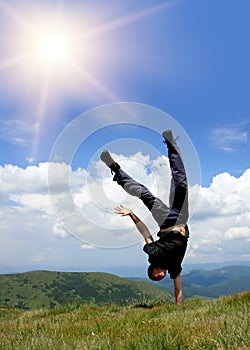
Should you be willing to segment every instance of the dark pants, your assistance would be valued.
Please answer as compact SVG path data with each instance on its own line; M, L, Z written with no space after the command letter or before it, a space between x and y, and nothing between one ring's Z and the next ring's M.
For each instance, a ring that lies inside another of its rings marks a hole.
M133 179L121 169L118 170L114 178L117 183L123 187L126 192L141 199L145 205L151 212L153 217L161 229L173 226L177 224L186 224L188 219L188 193L186 172L184 166L178 147L174 145L167 144L168 148L168 155L172 177L171 182L169 207L158 198L153 195L145 186L137 182Z

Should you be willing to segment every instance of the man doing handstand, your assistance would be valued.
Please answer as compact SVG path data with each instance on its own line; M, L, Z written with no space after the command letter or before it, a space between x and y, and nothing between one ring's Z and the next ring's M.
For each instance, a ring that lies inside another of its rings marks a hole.
M189 234L189 230L187 225L188 215L188 189L186 172L180 152L173 137L171 130L165 130L162 134L168 149L168 157L172 176L170 192L169 205L167 205L158 198L153 195L145 186L137 182L122 170L120 166L111 156L107 150L102 151L100 158L115 174L113 180L117 182L128 193L133 196L140 198L149 210L157 223L160 229L157 235L159 238L155 242L147 227L131 210L120 205L115 208L115 212L122 216L130 216L137 228L144 238L146 243L142 249L148 254L148 260L150 264L148 268L148 277L156 282L166 277L167 270L174 282L174 287L176 304L180 305L182 301L182 282L181 273L182 269L181 265L186 251Z

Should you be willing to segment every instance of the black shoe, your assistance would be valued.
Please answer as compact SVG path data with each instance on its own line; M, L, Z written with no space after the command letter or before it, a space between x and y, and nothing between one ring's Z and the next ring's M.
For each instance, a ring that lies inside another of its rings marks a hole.
M173 138L172 131L170 130L165 130L162 134L162 135L166 142L167 142L171 144L175 143L175 140Z
M115 172L120 169L120 165L114 161L114 160L110 154L108 150L105 150L101 153L100 158L106 165L108 167L113 171Z

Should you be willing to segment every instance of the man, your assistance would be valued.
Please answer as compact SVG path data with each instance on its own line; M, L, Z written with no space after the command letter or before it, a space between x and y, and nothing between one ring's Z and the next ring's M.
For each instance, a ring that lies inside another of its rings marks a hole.
M156 197L143 185L137 182L122 170L119 164L115 162L107 150L103 151L100 157L103 162L115 173L113 180L123 187L126 192L141 199L148 209L159 226L160 230L157 235L159 238L155 242L147 227L131 210L120 205L115 208L115 212L122 216L130 216L137 228L144 238L146 243L143 249L148 255L148 259L150 264L148 268L148 275L150 279L158 281L165 277L167 272L170 274L170 278L174 280L174 288L176 304L179 305L182 303L182 282L181 273L182 269L181 264L185 254L189 233L187 224L188 216L188 189L186 173L181 155L172 134L172 130L165 130L162 134L168 149L168 157L172 176L169 202L169 206Z

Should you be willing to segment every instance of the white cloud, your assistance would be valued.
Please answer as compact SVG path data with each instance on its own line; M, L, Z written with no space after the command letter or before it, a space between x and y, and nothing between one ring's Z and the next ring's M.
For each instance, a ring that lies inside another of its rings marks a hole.
M250 179L250 168L243 173L241 177L237 178L227 173L223 173L218 175L214 177L211 184L209 188L202 188L200 192L198 216L219 216L234 215L235 220L239 215L246 215L250 208L249 202L250 191L250 187L248 186Z
M60 222L58 222L54 224L52 230L55 235L60 237L63 238L68 237L69 235L69 233L63 226Z
M240 123L230 125L226 125L222 127L220 127L211 131L211 140L217 147L226 152L230 153L235 151L238 145L246 142L248 138L247 130L246 132L244 127L248 124L244 122L238 122Z
M112 180L111 175L102 162L97 162L95 176L83 169L72 170L69 165L42 163L37 166L29 166L25 169L10 165L0 167L0 196L1 200L0 213L0 239L2 246L13 246L13 250L18 249L18 253L11 255L5 253L1 255L2 263L6 263L11 259L18 259L21 250L33 261L40 261L48 255L53 261L53 249L48 249L51 245L50 239L59 239L67 247L69 238L73 236L80 239L77 246L85 251L93 250L94 245L110 248L121 248L143 242L131 220L127 217L122 218L114 214L113 207L119 203L132 208L147 224L155 237L158 229L151 216L139 199L130 196ZM250 231L250 168L237 178L225 172L214 177L210 187L202 188L198 185L190 189L191 201L191 206L197 206L195 214L191 216L189 225L191 233L187 257L191 262L202 261L209 261L247 258L249 253ZM123 163L124 169L139 181L147 186L162 199L167 201L170 175L166 157L160 157L153 161L141 154L137 154L130 158L123 157ZM51 201L51 197L48 193L48 175L50 171L49 182L54 208ZM123 258L129 260L127 249ZM197 204L198 189L200 190L199 203ZM39 245L42 250L39 254ZM67 257L59 257L63 260Z
M33 163L35 159L32 157L26 157L26 159L28 162L29 163Z
M214 251L214 259L222 258L230 260L234 258L249 257L250 245L249 235L250 219L250 190L249 186L250 174L250 169L248 169L238 178L234 177L227 173L220 174L214 177L212 182L209 188L202 188L200 194L199 204L195 215L191 223L192 232L190 248L190 255L193 258L201 258L201 254L209 254ZM221 253L215 254L216 250ZM201 241L204 239L208 241Z
M22 116L23 117L19 117L10 119L0 119L0 139L15 144L21 145L25 145L29 143L30 137L32 137L35 133L39 126L37 122L35 122L34 117Z
M242 239L247 238L249 242L250 236L250 227L246 226L239 226L237 227L232 227L227 230L225 234L225 238L229 239L244 238Z
M79 247L84 250L89 250L94 249L94 247L90 245L86 244L83 244Z
M0 189L0 194L2 195L6 194L9 196L19 194L23 195L28 193L39 194L48 192L47 180L48 168L48 163L42 163L37 166L29 166L25 169L20 167L9 164L4 166L0 166L0 179L2 185Z

